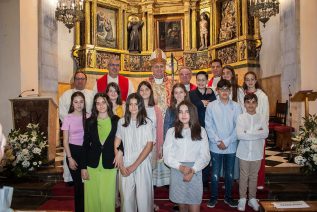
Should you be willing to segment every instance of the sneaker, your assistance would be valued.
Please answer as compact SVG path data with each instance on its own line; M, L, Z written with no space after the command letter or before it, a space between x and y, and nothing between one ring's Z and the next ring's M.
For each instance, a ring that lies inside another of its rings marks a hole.
M258 191L259 190L263 190L264 188L264 186L257 186Z
M228 205L233 208L236 208L238 205L238 201L231 198L232 199L225 199L224 202Z
M246 198L241 198L240 200L239 198L237 209L240 211L245 211L246 202Z
M253 198L248 201L248 205L253 208L254 211L259 211L259 205L257 199Z
M207 202L207 207L210 208L214 208L217 203L217 200L215 199L210 199L208 203Z

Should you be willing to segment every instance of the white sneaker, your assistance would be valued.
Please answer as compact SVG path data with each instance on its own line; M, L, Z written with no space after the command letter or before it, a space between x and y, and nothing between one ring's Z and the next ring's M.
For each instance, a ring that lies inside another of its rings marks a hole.
M239 198L237 209L240 211L245 211L246 199L247 198L241 198L240 200Z
M254 211L259 211L259 205L257 199L253 198L248 201L248 205L253 208Z

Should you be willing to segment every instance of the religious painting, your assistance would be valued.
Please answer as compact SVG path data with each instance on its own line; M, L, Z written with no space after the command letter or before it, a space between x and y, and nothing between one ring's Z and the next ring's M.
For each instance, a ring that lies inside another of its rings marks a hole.
M96 17L97 23L96 27L97 33L96 31L97 42L97 46L99 46L109 48L117 48L117 21L118 19L117 14L117 10L100 5L98 5L96 15L98 16Z
M183 49L183 22L182 18L177 20L158 20L156 24L157 34L156 32L157 43L157 47L163 50L164 51L182 51Z

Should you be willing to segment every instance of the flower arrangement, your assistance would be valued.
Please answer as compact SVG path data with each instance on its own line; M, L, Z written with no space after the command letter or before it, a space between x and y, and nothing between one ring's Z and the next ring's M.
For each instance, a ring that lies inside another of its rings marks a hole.
M43 132L40 132L39 128L39 124L35 124L29 123L26 128L26 132L23 132L19 129L11 130L8 136L8 145L5 152L7 162L6 165L10 171L14 173L18 177L22 177L35 170L43 164L46 160L47 141L45 136Z
M317 115L315 114L304 118L304 123L299 129L299 133L293 140L297 141L298 143L296 147L296 151L297 155L294 159L295 163L296 163L302 166L304 172L307 173L316 173L317 171Z

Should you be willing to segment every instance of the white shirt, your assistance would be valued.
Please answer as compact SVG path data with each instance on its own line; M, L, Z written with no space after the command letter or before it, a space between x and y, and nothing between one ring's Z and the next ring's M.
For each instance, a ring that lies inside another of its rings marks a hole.
M118 78L119 77L113 78L108 74L107 75L107 82L108 84L112 82L114 82L119 85ZM132 93L134 93L134 88L132 82L131 83L130 79L128 79L129 84L128 87L128 92L127 96L128 95ZM93 90L96 94L98 92L97 85L97 81L93 88Z
M64 118L68 113L71 102L71 97L74 92L79 91L83 93L85 97L86 108L86 112L89 113L91 113L92 106L95 93L91 90L86 89L82 90L72 89L68 89L70 90L65 91L59 99L59 117L62 122L63 122Z
M267 138L269 132L267 123L265 117L261 114L257 113L253 115L246 113L244 113L238 116L236 128L237 132L237 136L240 141L239 142L236 154L236 158L237 157L243 160L250 161L254 161L263 159L265 138Z
M154 138L155 141L156 139L156 132L157 122L155 110L153 105L152 107L146 107L147 117L152 121L152 125L153 129L152 130Z
M258 99L258 105L256 109L256 113L258 113L264 115L268 125L269 117L269 103L267 95L260 89L257 89L255 93ZM245 94L242 88L239 88L238 91L238 102L240 103L241 107L243 110L243 112L246 112L246 110L244 106L244 98Z
M121 118L118 123L117 131L116 133L116 137L120 138L123 143L124 149L124 156L123 158L124 162L124 166L128 166L134 163L137 159L147 144L149 142L153 142L153 145L155 142L154 137L152 129L153 129L152 122L151 120L147 119L147 124L138 126L137 128L136 123L136 121L131 120L129 125L127 127L121 126L124 122L124 118Z
M210 160L210 153L207 135L205 129L201 127L201 133L202 139L194 141L191 138L191 133L190 128L185 129L184 128L182 132L183 138L175 138L175 128L173 127L167 131L163 147L163 152L164 162L170 167L175 169L179 169L181 162L194 162L194 166L192 167L196 173L197 172L200 171L207 166Z
M215 93L217 96L218 94L218 92L216 90L218 82L221 80L221 77L215 77L214 76L213 81L211 88Z

